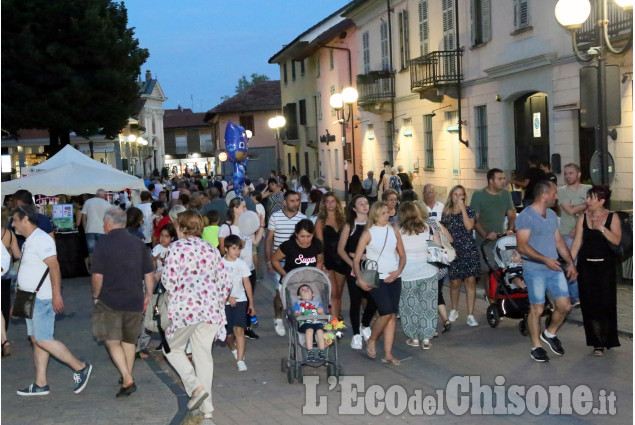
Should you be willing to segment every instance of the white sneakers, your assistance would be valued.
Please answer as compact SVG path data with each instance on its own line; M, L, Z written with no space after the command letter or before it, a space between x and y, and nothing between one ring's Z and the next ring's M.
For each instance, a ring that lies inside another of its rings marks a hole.
M235 350L231 350L232 353L235 359L237 360L237 349L233 349Z
M450 322L455 322L458 318L459 316L458 311L453 309L454 310L451 310L449 314L449 318L448 318Z
M355 350L361 350L362 348L362 336L359 334L355 334L357 335L354 335L351 341L351 348Z
M372 331L370 327L365 327L361 326L360 329L361 334L366 342L367 341L370 338Z
M284 325L282 319L274 319L274 324L275 332L280 336L285 336L286 333Z
M468 326L474 327L478 326L478 322L475 319L473 315L468 315L467 318L466 322Z
M243 372L248 370L248 369L245 362L243 361L237 361L237 367L239 372Z

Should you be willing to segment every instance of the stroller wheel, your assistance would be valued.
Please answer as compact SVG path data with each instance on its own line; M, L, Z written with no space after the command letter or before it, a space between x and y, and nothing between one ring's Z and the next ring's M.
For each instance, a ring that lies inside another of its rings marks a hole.
M528 334L528 328L527 326L526 315L525 318L524 318L519 321L519 330L522 336L527 336Z
M497 327L500 321L500 318L497 305L496 304L492 304L488 306L486 315L488 324L493 328Z
M302 367L300 363L299 362L296 371L296 377L299 383L303 383L303 372Z
M282 357L284 358L281 358L281 372L285 372L288 368L288 361L286 357Z
M337 366L334 364L329 363L327 366L327 377L331 377L331 376L335 377L338 382L339 382L339 380L342 375L342 370L341 366Z
M289 367L287 367L287 378L289 383L292 384L293 384L294 380L294 372L293 368Z

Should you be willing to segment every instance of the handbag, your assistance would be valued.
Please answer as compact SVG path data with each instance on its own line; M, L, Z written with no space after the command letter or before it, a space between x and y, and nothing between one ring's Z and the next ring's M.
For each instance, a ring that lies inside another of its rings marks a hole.
M166 330L170 323L168 312L168 300L166 292L153 294L149 303L150 309L146 313L144 321L144 325L147 330L153 332L161 332Z
M36 292L23 291L16 285L16 298L14 303L12 315L13 317L30 319L33 317L34 306L37 293L40 289L49 272L49 268L47 267L35 291Z
M608 244L613 253L618 257L624 259L632 256L633 248L633 234L632 229L625 220L624 220L616 213L612 213L614 218L620 219L621 231L621 237L620 242L617 246L609 242Z
M456 257L456 252L449 241L447 237L442 230L438 231L441 242L441 246L432 240L428 240L428 253L427 262L434 263L438 265L442 265L449 266Z
M362 260L360 264L361 268L361 274L360 278L365 282L371 286L375 288L379 287L380 279L378 269L378 264L375 260L365 259L367 260ZM385 247L390 226L387 226L386 237L381 251L378 258L380 258L383 251Z

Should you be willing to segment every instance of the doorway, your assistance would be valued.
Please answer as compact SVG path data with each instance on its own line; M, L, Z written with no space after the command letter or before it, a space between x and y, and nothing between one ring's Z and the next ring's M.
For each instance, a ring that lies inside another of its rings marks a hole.
M549 121L548 98L547 94L538 92L524 95L517 99L514 103L515 147L516 171L523 172L529 167L528 158L533 155L537 157L541 161L549 161L550 157L549 136Z

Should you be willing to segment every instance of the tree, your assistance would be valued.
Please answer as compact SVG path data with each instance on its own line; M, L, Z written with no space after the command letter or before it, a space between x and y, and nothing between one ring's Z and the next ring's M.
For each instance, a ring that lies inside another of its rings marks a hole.
M238 80L238 84L235 88L235 94L239 94L242 93L255 85L256 83L264 81L269 81L269 77L263 74L251 73L251 81L247 80L246 76L244 75ZM223 102L231 98L229 97L231 96L225 95L221 97L221 102Z
M68 143L70 131L85 137L99 133L113 138L125 127L139 98L139 87L136 80L140 73L140 68L149 56L147 49L140 48L132 27L128 28L127 11L123 3L115 3L109 0L3 0L2 7L2 129L14 132L22 128L48 129L51 135L51 150L56 151Z

